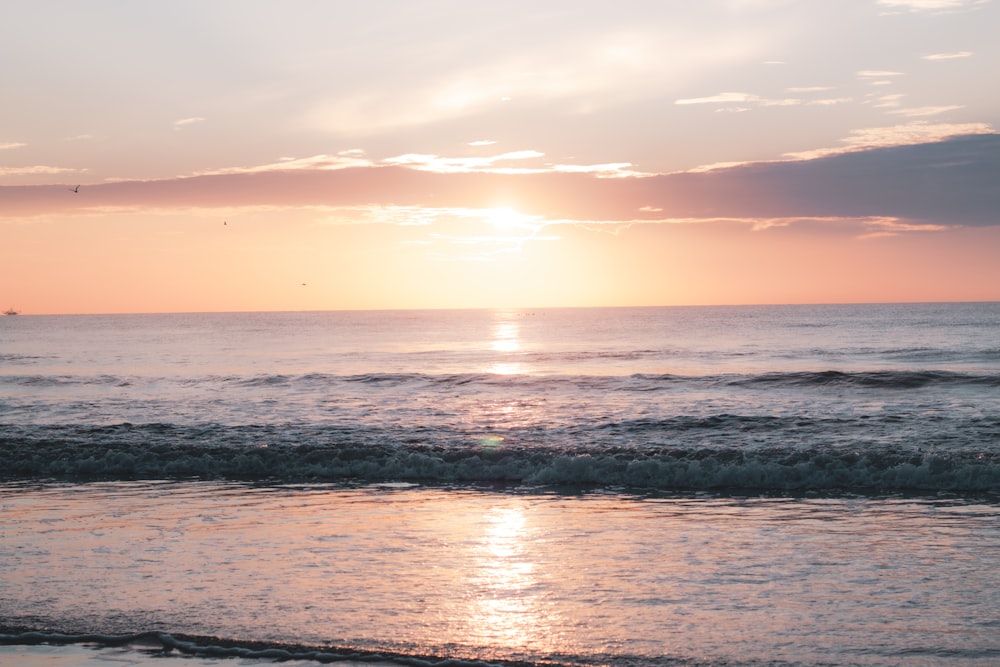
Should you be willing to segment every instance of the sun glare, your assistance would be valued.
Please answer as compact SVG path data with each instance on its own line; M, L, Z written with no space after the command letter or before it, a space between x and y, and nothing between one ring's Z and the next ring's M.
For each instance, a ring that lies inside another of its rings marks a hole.
M520 324L508 313L501 313L497 315L499 319L494 325L490 349L500 354L497 360L489 365L488 372L500 375L510 375L522 373L522 364L516 359L509 356L522 350L520 335Z
M484 209L484 220L495 227L499 231L506 233L526 231L533 233L540 229L537 216L529 216L507 207Z
M506 352L515 352L521 349L519 337L520 330L517 322L511 321L501 322L496 324L494 331L493 339L491 343L491 349L495 351Z
M499 646L537 641L545 631L546 619L536 588L537 584L527 530L527 519L521 507L496 507L483 517L483 528L472 564L474 574L470 582L470 606L467 615L469 625L468 632L485 644Z

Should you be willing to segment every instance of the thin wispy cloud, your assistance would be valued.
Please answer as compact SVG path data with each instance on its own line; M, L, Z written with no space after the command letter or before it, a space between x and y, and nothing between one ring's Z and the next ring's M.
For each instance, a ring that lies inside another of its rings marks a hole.
M926 117L938 115L963 108L961 105L945 105L941 106L931 106L895 109L888 113L910 117Z
M891 237L913 232L926 233L942 232L948 229L948 225L910 223L904 222L896 218L884 217L877 217L864 220L862 225L871 230L858 236L862 240Z
M438 173L480 173L513 174L570 173L582 173L593 174L603 177L623 177L639 175L632 167L631 163L613 163L589 165L583 164L564 164L538 163L545 153L533 150L523 150L488 156L466 157L446 157L430 154L409 154L383 159L380 164L392 166L403 166L413 169Z
M5 167L0 166L0 176L49 175L54 175L76 173L80 173L84 171L80 169L42 165L31 165L33 166Z
M173 126L174 130L180 130L186 127L196 124L204 122L206 118L200 117L189 117L173 121Z
M22 142L0 142L0 150L11 150L24 147L29 144Z
M877 5L886 7L893 12L917 12L938 14L943 13L951 13L972 10L987 4L991 0L878 0Z
M675 105L714 105L729 110L744 111L754 107L775 107L831 105L842 104L851 101L850 97L812 99L800 97L776 98L769 98L754 94L738 92L727 92L709 96L696 98L686 98L675 100ZM812 89L798 89L797 92L811 92L828 89L824 88L814 88Z
M969 58L973 56L973 52L967 51L959 51L957 52L952 52L938 53L922 56L922 59L932 61L942 61Z
M897 77L904 76L903 72L887 70L862 70L855 73L858 78L864 80L876 80L891 79Z
M733 92L727 92L709 96L694 98L677 99L674 104L681 105L714 104L723 104L740 103L757 102L761 100L759 96L747 93Z
M493 156L461 157L450 158L431 154L408 154L384 159L383 164L405 166L416 169L444 173L456 173L482 171L486 172L515 173L532 169L525 166L513 166L499 167L498 163L522 162L528 160L543 157L544 153L533 150L522 150L509 152Z
M365 157L362 151L354 150L349 150L333 155L320 154L304 158L285 157L276 162L261 165L228 167L196 172L196 176L235 174L247 174L273 172L284 172L304 170L336 170L357 167L372 166L373 162Z
M892 94L880 95L873 97L870 101L875 108L897 108L901 106L902 102L906 95L899 93Z

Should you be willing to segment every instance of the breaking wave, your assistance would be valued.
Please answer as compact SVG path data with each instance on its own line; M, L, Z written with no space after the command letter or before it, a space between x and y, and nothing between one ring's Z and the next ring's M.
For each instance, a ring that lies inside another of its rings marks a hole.
M380 665L399 665L405 667L480 667L514 665L509 661L486 662L478 660L466 660L449 657L419 655L396 652L361 650L349 647L313 646L288 643L230 639L153 631L122 634L100 633L64 633L11 628L9 632L0 632L0 645L54 645L87 644L105 647L119 647L156 657L167 657L173 654L214 660L233 659L275 662L297 661L323 664L340 663L376 663ZM530 663L518 661L518 667L529 667Z
M0 645L62 645L83 644L127 649L156 658L166 658L172 655L189 656L212 661L230 659L283 663L289 661L323 664L346 663L350 665L370 664L383 666L420 667L581 667L593 665L606 665L610 667L667 667L671 665L694 667L718 663L666 656L651 659L643 656L622 655L575 656L571 655L539 656L536 661L529 658L484 660L472 656L430 655L402 650L375 650L348 646L312 645L287 642L224 638L157 631L114 633L40 631L15 627L0 626ZM755 660L741 662L747 665L762 664ZM456 654L472 652L454 647Z
M669 491L748 489L779 492L894 491L1000 492L1000 453L976 448L932 449L914 446L873 447L831 443L823 446L749 446L747 434L792 428L788 419L718 415L609 423L581 436L572 447L530 438L528 433L499 435L425 428L392 430L357 427L176 425L157 424L92 427L13 427L0 436L0 457L4 458L3 478L9 480L61 479L65 480L202 479L248 480L279 483L307 481L346 482L404 481L438 484L512 484L532 486L576 485ZM740 432L739 445L703 446L696 441L643 439L638 446L615 434L645 432ZM1000 421L980 423L985 439L1000 433ZM567 429L558 442L573 440L573 429Z

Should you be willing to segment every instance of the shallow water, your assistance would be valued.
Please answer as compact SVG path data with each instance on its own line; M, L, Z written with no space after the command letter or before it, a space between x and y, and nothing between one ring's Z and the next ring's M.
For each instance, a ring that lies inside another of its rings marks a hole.
M799 664L939 664L943 658L963 664L994 664L1000 656L1000 524L996 505L962 500L858 497L824 498L648 497L606 492L569 494L414 487L268 487L213 483L98 483L85 485L8 486L3 489L2 610L6 621L125 633L141 629L483 660L561 660L575 663L654 664L661 658L707 662L765 658Z

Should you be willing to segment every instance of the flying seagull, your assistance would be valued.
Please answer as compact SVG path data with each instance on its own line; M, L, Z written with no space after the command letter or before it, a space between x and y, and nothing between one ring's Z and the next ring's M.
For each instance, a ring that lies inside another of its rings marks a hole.
M80 185L75 186L77 187L71 188L70 187L70 191L75 192L73 193L78 193L80 186Z

